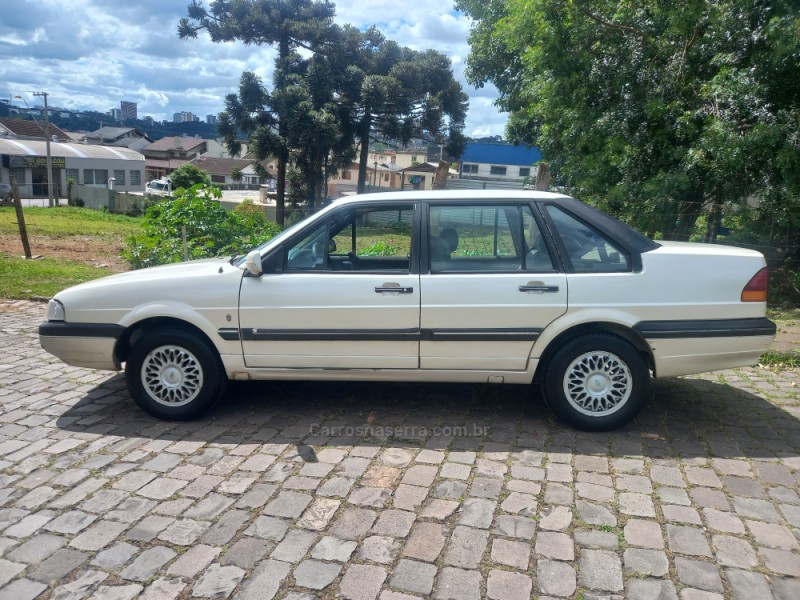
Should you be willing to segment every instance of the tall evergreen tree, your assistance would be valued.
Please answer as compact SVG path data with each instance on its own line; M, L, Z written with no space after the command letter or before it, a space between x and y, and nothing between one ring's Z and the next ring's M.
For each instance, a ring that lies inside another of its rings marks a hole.
M274 84L276 89L283 89L288 73L291 69L291 52L299 47L313 51L329 37L335 10L334 4L326 0L214 0L207 9L197 0L192 0L188 7L188 18L182 18L177 29L180 39L196 38L199 31L206 30L214 42L239 41L249 44L276 46L278 51L275 68ZM278 160L276 218L281 226L284 222L286 172L289 150L287 142L289 132L286 108L279 103L275 106L274 118L278 134L276 138L268 134L265 128L266 115L260 119L259 135L265 137L263 147L275 149Z

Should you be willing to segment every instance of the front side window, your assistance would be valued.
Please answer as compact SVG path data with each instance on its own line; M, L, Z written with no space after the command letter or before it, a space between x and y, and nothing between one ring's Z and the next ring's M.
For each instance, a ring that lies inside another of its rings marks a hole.
M526 177L530 176L530 167L520 167L519 170L519 176L522 177Z
M316 227L302 239L290 247L287 254L286 271L313 270L318 271L409 272L411 263L413 219L413 206L405 205L391 208L380 207L348 208L338 211Z
M574 271L580 273L603 273L632 271L630 259L623 250L600 234L594 229L558 207L548 204L547 211L554 224Z
M504 166L498 166L494 165L490 167L490 174L492 175L496 175L505 176L507 173L507 168Z
M430 268L432 273L467 271L485 271L502 272L522 270L531 271L553 271L553 265L549 252L530 207L526 205L465 205L461 206L431 206L430 211L430 233L429 238Z

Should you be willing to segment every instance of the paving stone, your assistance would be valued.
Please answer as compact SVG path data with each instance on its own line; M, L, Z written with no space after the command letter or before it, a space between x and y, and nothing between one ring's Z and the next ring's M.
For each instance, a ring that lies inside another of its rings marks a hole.
M122 578L135 581L145 581L151 578L159 569L176 556L176 552L168 547L158 546L145 550L127 567L119 574Z
M381 512L379 517L372 530L374 533L396 537L406 537L410 531L417 516L412 512L392 509L388 509Z
M501 480L484 477L475 477L469 489L469 495L475 497L482 498L495 499L499 496L502 489L502 482Z
M8 582L18 574L25 570L26 564L13 562L0 558L0 587L4 586Z
M688 490L694 503L702 507L714 508L720 510L727 511L731 509L730 505L724 492L707 488L699 487Z
M153 515L146 517L135 526L128 531L126 538L130 540L149 542L170 525L176 521L172 518Z
M580 500L576 501L576 508L578 513L578 517L583 521L591 525L606 525L615 527L617 524L616 516L607 508L601 505L594 504Z
M424 518L431 518L439 520L443 520L450 516L460 506L460 502L438 499L434 499L420 512L420 516Z
M328 498L320 498L313 501L302 516L297 522L296 526L316 531L321 531L326 528L340 505L340 501Z
M671 581L667 581L652 579L631 579L628 584L627 594L629 598L635 598L641 600L678 600L678 595L675 586Z
M575 592L577 586L575 569L568 563L558 561L543 559L537 560L537 579L539 587L539 591L543 594L559 597L571 597Z
M190 579L209 566L217 557L220 553L221 549L203 544L200 544L189 549L170 565L167 571L170 574Z
M345 497L350 491L355 480L345 477L332 477L325 481L317 490L317 495L322 496Z
M131 544L124 542L119 542L99 552L91 562L91 566L97 566L109 570L115 570L126 563L139 552L139 548Z
M536 528L536 521L531 518L522 516L500 515L495 518L493 532L499 535L529 540L533 538Z
M62 548L57 550L46 559L39 564L33 571L28 574L29 578L46 583L58 580L65 578L68 574L88 560L88 555L79 551L66 548Z
M144 590L140 596L141 600L172 600L177 599L186 586L186 584L181 579L176 577L170 578L162 577L154 581Z
M192 592L192 597L211 597L219 599L228 597L239 584L245 576L245 571L235 566L222 566L215 563L206 570L193 587Z
M596 530L576 529L573 533L574 540L580 547L597 548L603 548L616 549L619 545L619 541L618 537L615 533Z
M574 493L572 489L562 484L553 482L548 482L546 486L544 499L544 503L571 506L574 504Z
M354 490L348 498L349 503L357 505L379 508L383 508L391 495L390 490L384 488L372 487L362 487Z
M569 483L573 481L572 468L570 464L552 464L552 463L547 466L546 473L546 478L548 481L552 481L564 483ZM552 454L551 459L552 461Z
M357 539L361 537L369 531L377 517L377 513L368 509L354 508L345 508L333 522L329 530L330 534L343 539Z
M563 506L551 506L540 515L539 525L540 529L552 531L564 531L571 525L573 516L570 508Z
M25 538L32 535L55 517L55 513L51 511L46 510L27 515L14 524L10 526L3 531L4 535L16 538Z
M477 568L480 563L488 541L488 532L469 527L458 525L454 530L443 559L446 564L464 568Z
M684 585L712 592L722 593L724 590L721 578L718 569L714 564L707 562L687 559L680 557L675 557L675 564L680 582Z
M746 569L755 567L758 563L757 557L753 549L748 542L742 539L730 536L722 535L714 535L712 538L712 544L715 550L716 561L723 566L731 566Z
M63 537L49 534L40 534L29 540L16 548L11 552L5 555L6 558L15 562L22 562L30 564L40 563L56 551L64 546L67 540Z
M220 517L218 521L207 530L203 535L201 539L204 543L211 545L222 545L227 543L249 519L249 515L243 511L235 510L229 510ZM259 517L262 519L280 521L271 517Z
M256 519L251 526L245 530L245 534L260 538L276 541L281 541L284 537L289 526L289 522L273 517L261 516Z
M671 487L659 487L657 490L657 494L662 504L675 504L685 506L691 506L691 501L687 493L684 489Z
M337 564L327 563L311 559L302 561L294 572L295 583L300 586L316 590L322 590L332 583L341 571L342 566Z
M270 600L274 598L290 571L291 565L280 561L268 559L261 562L252 573L244 582L241 589L236 596L237 600Z
M579 582L581 586L592 589L615 592L623 590L622 564L619 557L616 553L605 550L584 549L579 560Z
M680 595L680 600L725 600L721 594L699 590L692 588L682 588Z
M793 536L789 529L781 525L759 522L760 521L747 520L746 525L758 545L785 550L800 550L800 545L797 538Z
M339 590L343 597L349 600L374 600L378 595L387 576L386 569L377 566L354 564L348 567L339 584Z
M87 512L103 514L117 506L122 501L127 498L128 494L121 490L109 489L99 491L78 506L80 509Z
M619 494L619 509L621 513L634 516L645 517L655 517L656 513L652 500L648 495L637 493L623 492Z
M212 493L202 499L189 509L183 514L186 518L193 519L205 520L209 521L215 519L232 505L234 501L227 497L220 494Z
M431 593L437 569L434 565L407 559L401 559L394 568L392 574L389 585L394 589L413 593L422 594L427 596Z
M725 569L725 574L732 591L732 599L739 600L767 599L771 597L771 593L768 582L764 576L758 573L731 568Z
M449 480L451 481L444 481L436 485L433 490L433 496L437 498L452 499L457 500L461 498L466 491L468 486L462 482Z
M108 574L98 571L90 570L82 573L72 581L57 586L54 590L52 597L55 600L75 600L90 597L92 591L102 582L109 578Z
M572 561L575 557L574 542L570 536L562 533L544 531L540 531L537 536L535 548L536 555L559 560Z
M702 524L699 513L694 508L674 505L664 505L662 508L662 512L665 520L676 522L698 525Z
M668 544L671 551L689 555L712 557L711 551L701 529L687 526L682 526L667 524L666 528Z
M220 565L227 565L231 564L246 570L250 570L270 552L275 546L274 542L267 540L255 538L242 538L233 544L221 557L219 561Z
M414 465L406 470L402 478L402 483L412 485L429 487L432 484L436 476L437 470L436 466L420 465Z
M795 577L800 577L800 555L784 550L760 547L759 552L762 556L767 569L779 574Z
M473 527L486 529L491 526L493 518L493 514L497 506L496 502L488 499L468 498L462 503L461 514L458 521L459 525L465 525Z
M383 564L388 564L393 562L401 544L397 539L386 536L371 536L364 539L359 548L357 555L360 560L367 560Z
M158 539L180 546L187 546L193 544L205 531L210 525L210 523L188 519L182 519L174 522L158 535Z
M311 557L317 559L330 561L347 562L358 545L356 542L343 540L332 536L324 536L314 547L311 553Z
M187 485L186 481L162 477L156 479L139 489L136 493L147 498L158 500L163 500L171 496Z
M385 466L402 468L410 464L414 457L412 453L407 450L398 448L388 448L382 452L378 458L378 463Z
M666 554L662 551L637 548L627 548L623 555L624 566L625 572L629 574L644 575L659 577L666 575L669 570L669 563Z
M735 511L740 515L744 517L774 523L780 523L782 520L779 514L772 504L768 501L764 500L740 497L733 497L732 502Z
M237 501L236 506L240 508L259 508L264 506L277 489L277 486L272 484L266 484L256 483Z
M713 470L709 468L693 467L686 468L686 478L692 485L717 488L722 488L722 482Z
M469 477L471 470L471 466L449 462L445 462L440 469L439 474L440 478L452 479L465 480Z
M532 516L536 514L537 506L537 501L535 496L516 492L512 492L500 505L503 510L510 513L528 516Z
M774 595L776 600L795 600L800 597L800 578L775 578L772 582Z
M528 568L530 557L530 545L526 543L501 539L494 539L492 543L491 556L492 561L498 563L524 570Z
M370 463L370 460L366 458L352 457L347 457L336 466L336 471L348 477L360 477L366 470Z
M266 506L263 511L265 515L295 519L299 517L312 500L312 496L306 494L290 491L282 491L270 502Z
M47 585L39 582L35 582L25 578L21 578L13 581L0 590L0 598L11 600L32 600L40 595L43 591L47 589ZM0 587L4 583L1 567L0 570Z
M428 488L403 484L400 484L393 494L393 508L416 511L428 496Z
M419 452L415 459L415 462L420 463L435 464L439 464L444 461L445 456L444 452L427 449L424 449Z
M403 549L403 555L408 557L430 562L434 562L439 555L446 541L445 532L443 525L437 523L423 522L419 522L414 528Z
M445 567L442 571L439 578L435 598L445 600L479 600L481 596L480 592L483 579L480 572L472 570L466 570L450 567ZM494 583L496 589L500 587L500 581Z
M306 554L317 538L317 534L308 531L300 530L290 530L270 555L272 559L281 560L287 562L297 562Z
M108 512L105 516L109 519L126 523L134 523L146 515L156 506L156 502L147 499L131 497L121 503L113 510Z
M482 477L489 478L502 479L505 475L507 473L508 467L501 462L481 458L476 461L476 474Z

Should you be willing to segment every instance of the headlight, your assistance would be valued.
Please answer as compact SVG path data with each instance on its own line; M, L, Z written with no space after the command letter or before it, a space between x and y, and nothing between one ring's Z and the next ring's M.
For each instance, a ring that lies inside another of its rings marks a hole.
M51 321L65 321L65 309L62 303L55 299L51 299L48 303L46 311L46 320Z

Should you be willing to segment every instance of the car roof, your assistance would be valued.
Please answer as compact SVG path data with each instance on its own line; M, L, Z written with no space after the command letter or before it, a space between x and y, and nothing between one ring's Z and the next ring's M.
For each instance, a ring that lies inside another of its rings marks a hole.
M547 200L570 199L570 196L556 193L539 191L505 190L414 190L363 194L343 197L336 200L332 203L338 205L354 203L378 202L417 201L477 200L496 201L500 202L506 200Z

